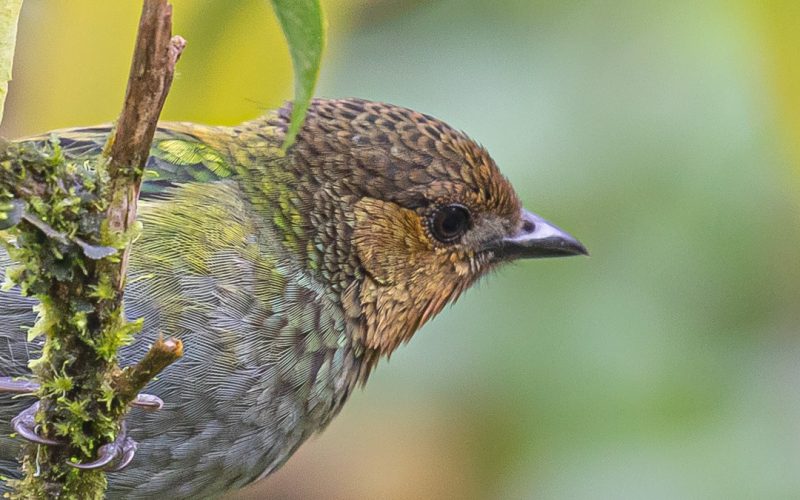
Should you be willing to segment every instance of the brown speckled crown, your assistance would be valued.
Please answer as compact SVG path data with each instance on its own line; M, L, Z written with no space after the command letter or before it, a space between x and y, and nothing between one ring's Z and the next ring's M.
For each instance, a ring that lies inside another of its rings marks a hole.
M437 200L426 199L426 192L430 186L443 181L462 183L475 191L476 198L487 209L512 217L519 211L519 202L513 190L485 149L460 132L441 121L428 115L394 105L357 99L328 100L315 98L311 105L296 147L296 154L310 165L317 164L327 176L345 175L349 178L345 181L355 193L398 203L404 207L417 209ZM280 110L280 117L288 123L292 105L287 105ZM352 168L350 162L355 162L356 168Z

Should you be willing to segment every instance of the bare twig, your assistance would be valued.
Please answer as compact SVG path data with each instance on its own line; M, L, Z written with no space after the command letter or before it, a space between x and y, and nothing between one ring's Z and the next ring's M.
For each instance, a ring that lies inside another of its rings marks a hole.
M180 340L172 338L165 340L159 337L146 354L136 365L123 369L115 379L115 386L119 400L126 404L132 403L140 392L147 384L151 380L172 363L179 359L183 353L183 345Z
M108 210L107 219L110 231L120 233L128 232L136 218L136 208L143 172L159 117L174 76L175 66L186 44L182 37L171 35L172 8L166 0L145 0L139 25L136 44L122 111L113 137L109 141L107 152L109 163L108 171L111 178L111 204ZM124 285L129 249L124 252L120 271L114 283L120 292Z

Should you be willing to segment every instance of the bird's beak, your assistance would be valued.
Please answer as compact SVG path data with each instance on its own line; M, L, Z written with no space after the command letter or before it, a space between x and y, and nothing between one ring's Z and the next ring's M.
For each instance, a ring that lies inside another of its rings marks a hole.
M519 229L513 234L502 239L495 250L495 254L500 258L506 260L526 258L558 257L576 255L588 255L588 250L575 237L535 214L523 209L522 214L522 222Z

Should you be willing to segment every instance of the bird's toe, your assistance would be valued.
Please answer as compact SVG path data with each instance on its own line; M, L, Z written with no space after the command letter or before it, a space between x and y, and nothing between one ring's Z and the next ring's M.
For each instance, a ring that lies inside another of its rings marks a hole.
M94 461L81 463L69 463L70 466L84 470L103 469L108 472L115 472L123 469L131 462L135 454L137 448L137 444L134 440L127 436L127 429L124 421L123 421L116 439L112 442L104 445L99 448L97 457Z
M11 423L14 430L18 435L30 442L42 445L51 445L49 446L64 444L60 442L40 436L38 432L39 425L35 422L35 416L39 407L39 402L36 402L12 419Z

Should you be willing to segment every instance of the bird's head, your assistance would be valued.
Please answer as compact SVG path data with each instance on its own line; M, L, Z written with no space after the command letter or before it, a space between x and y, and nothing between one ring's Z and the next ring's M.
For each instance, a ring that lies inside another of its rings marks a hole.
M337 239L348 239L347 250L356 268L356 279L342 292L347 312L359 322L363 345L379 354L388 354L486 272L500 264L517 259L587 254L586 249L574 237L522 207L517 194L484 148L435 118L401 107L359 100L317 100L313 101L304 126L293 149L299 167L312 170L317 183L318 211L325 212L326 199L344 200L339 222L319 219L313 225L336 225Z

